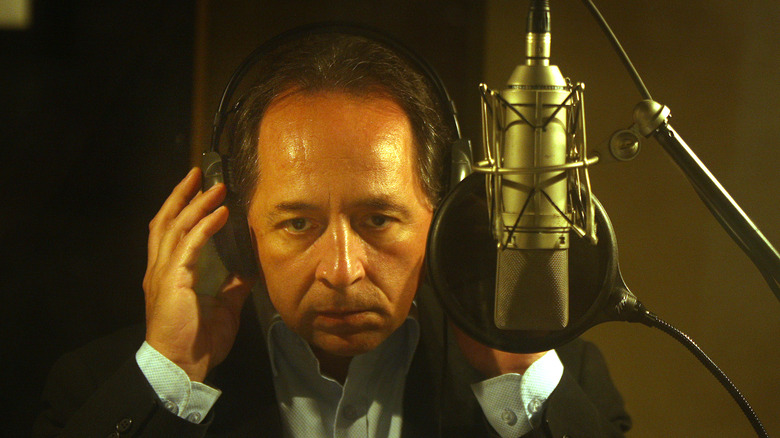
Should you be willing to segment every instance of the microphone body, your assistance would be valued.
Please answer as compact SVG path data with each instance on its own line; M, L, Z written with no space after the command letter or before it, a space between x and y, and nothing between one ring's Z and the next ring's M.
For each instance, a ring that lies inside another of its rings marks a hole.
M549 7L542 2L536 2L529 13L526 46L526 63L515 68L508 81L507 88L499 93L504 104L496 115L502 137L498 142L498 173L492 202L495 207L493 218L493 234L498 242L494 312L494 322L498 328L508 330L561 330L568 324L569 287L568 258L569 236L568 171L561 169L568 159L570 107L567 103L572 89L557 67L549 63L550 46Z

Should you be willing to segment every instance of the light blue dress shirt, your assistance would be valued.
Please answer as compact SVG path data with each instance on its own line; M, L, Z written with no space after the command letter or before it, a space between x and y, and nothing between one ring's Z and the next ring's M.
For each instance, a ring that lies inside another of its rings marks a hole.
M268 333L268 342L276 393L286 437L399 437L401 433L403 406L404 383L419 337L419 325L416 320L408 318L402 326L374 350L354 357L350 363L347 377L343 385L331 378L321 373L319 363L308 343L292 331L279 319L273 322Z
M275 315L268 326L267 337L276 393L286 437L336 437L355 438L380 437L397 438L401 436L403 394L406 376L419 339L419 324L412 316L392 335L376 349L352 359L344 386L321 373L318 361L308 344L290 329ZM502 438L515 438L529 432L538 421L544 403L560 380L564 368L554 350L550 351L530 367L525 374L507 374L473 384L472 389L489 423ZM168 410L197 424L204 418L222 392L201 383L190 382L185 372L144 342L136 355L138 365Z

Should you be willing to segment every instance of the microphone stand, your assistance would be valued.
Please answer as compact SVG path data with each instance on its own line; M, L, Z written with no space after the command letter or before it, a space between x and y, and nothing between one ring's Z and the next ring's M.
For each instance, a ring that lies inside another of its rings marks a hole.
M757 227L716 179L669 123L670 113L669 108L654 101L628 57L603 17L591 0L582 0L612 44L636 85L645 100L639 103L634 110L634 129L645 137L653 136L686 176L700 198L727 233L749 257L765 279L780 302L780 255ZM623 160L634 158L635 154L627 158L615 158ZM623 144L630 145L630 141Z
M647 138L652 135L682 171L700 198L727 233L749 257L759 270L778 300L780 300L780 255L762 233L711 173L669 123L670 111L667 107L654 101L613 32L591 0L582 1L597 21L628 71L644 100L635 107L633 115L634 125L629 130L619 131L609 142L609 148L613 158L622 161L633 159L639 151L636 132ZM689 336L669 324L648 310L624 287L615 287L610 298L612 306L605 309L615 319L641 323L662 330L683 344L713 375L724 386L748 419L759 437L768 437L767 433L751 406L731 381Z
M780 288L778 284L780 277L780 255L751 220L709 171L668 122L669 114L668 108L653 101L646 100L636 106L634 115L637 126L641 126L647 122L642 133L646 136L652 135L683 172L693 186L699 196L724 229L752 260L764 277L778 300L780 300Z

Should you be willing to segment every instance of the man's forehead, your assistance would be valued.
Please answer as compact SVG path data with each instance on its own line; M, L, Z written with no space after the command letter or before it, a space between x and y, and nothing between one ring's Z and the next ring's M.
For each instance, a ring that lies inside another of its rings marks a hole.
M258 127L258 151L262 162L262 155L273 156L278 160L296 161L300 164L317 164L318 160L334 159L353 160L357 154L372 153L372 158L381 161L407 160L414 152L414 138L408 116L394 101L381 94L359 95L343 92L319 91L315 92L289 92L278 98L268 108Z
M396 103L382 96L355 96L349 93L331 92L301 93L288 94L269 108L260 127L258 150L259 190L272 190L274 197L285 197L273 202L299 203L309 197L321 197L328 193L355 191L352 195L373 198L375 204L390 199L399 192L406 192L408 196L417 196L422 189L418 176L413 135L409 119Z

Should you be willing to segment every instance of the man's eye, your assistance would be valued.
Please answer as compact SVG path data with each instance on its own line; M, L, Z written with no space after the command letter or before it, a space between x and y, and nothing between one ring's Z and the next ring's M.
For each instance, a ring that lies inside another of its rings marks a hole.
M302 218L289 219L291 220L286 221L285 227L288 231L296 233L300 233L306 231L312 227L312 223L308 219Z
M389 217L382 215L373 215L368 218L368 225L374 228L381 228L385 227L389 224L391 220Z

